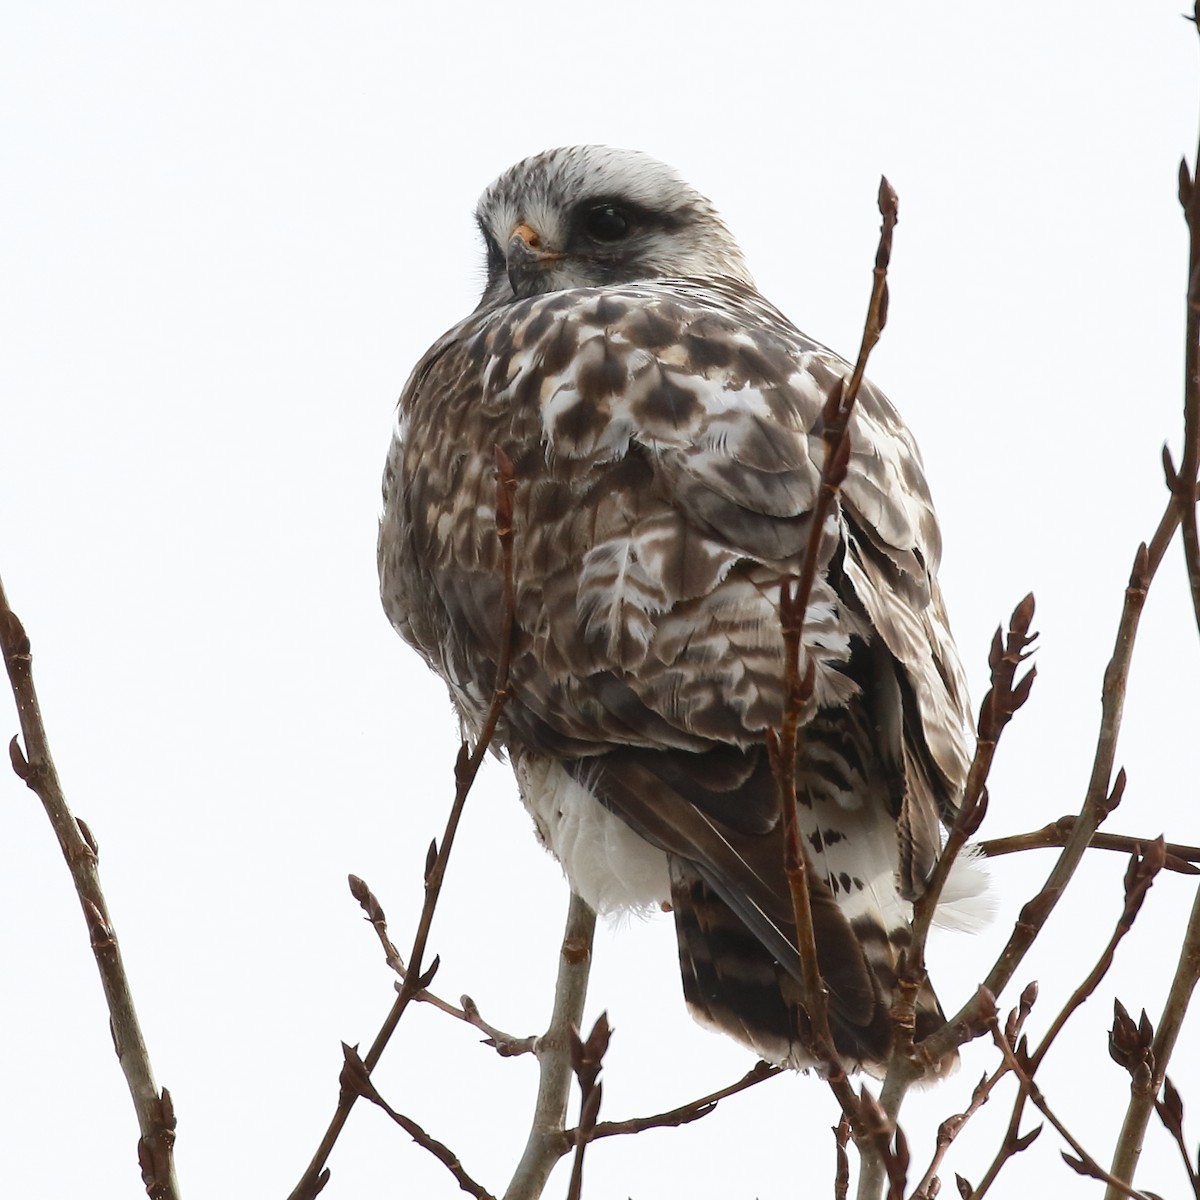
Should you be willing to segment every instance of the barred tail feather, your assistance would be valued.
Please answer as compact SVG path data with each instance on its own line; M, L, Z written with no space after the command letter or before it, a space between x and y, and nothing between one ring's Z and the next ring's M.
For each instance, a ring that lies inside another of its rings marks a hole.
M812 1067L798 963L782 965L692 866L680 859L671 860L672 901L685 1000L693 1016L703 1025L731 1035L767 1061L798 1068ZM818 955L829 986L829 1018L835 1046L847 1069L862 1069L879 1076L885 1069L892 1042L891 1004L895 987L896 956L909 942L907 921L888 930L876 914L863 912L849 921L851 947L841 936L831 945L829 929L816 924ZM869 1003L840 1004L836 984L838 965L848 953L865 961L873 988ZM931 1033L945 1020L932 988L926 981L918 994L915 1018L917 1039ZM949 1054L936 1071L940 1076L952 1069L957 1057Z

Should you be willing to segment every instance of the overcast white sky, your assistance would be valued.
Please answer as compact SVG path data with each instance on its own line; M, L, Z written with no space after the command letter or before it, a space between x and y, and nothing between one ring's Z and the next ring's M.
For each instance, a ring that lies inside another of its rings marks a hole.
M420 901L420 864L448 804L456 735L443 689L390 631L377 605L374 556L378 485L395 396L424 347L473 306L480 277L470 211L482 187L512 161L553 144L595 141L642 148L672 163L722 208L766 294L810 334L852 355L866 302L881 171L901 195L889 326L871 369L920 438L945 531L944 589L977 701L991 632L1028 589L1038 594L1039 682L999 756L987 833L1018 832L1077 808L1089 773L1102 678L1133 553L1162 512L1161 443L1179 447L1186 245L1174 195L1176 162L1194 146L1200 57L1179 3L634 3L568 4L7 4L0 45L1 246L0 571L30 634L51 739L72 804L100 838L102 870L160 1081L177 1100L179 1177L187 1196L287 1196L322 1132L336 1096L340 1039L368 1044L391 1002L391 980L344 884L350 870L371 882L406 945ZM135 1129L76 900L41 807L15 778L0 776L0 1113L6 1193L27 1200L139 1196ZM535 845L506 767L492 763L472 800L432 941L447 995L470 991L493 1022L521 1034L543 1027L566 894L556 865ZM689 1128L603 1142L588 1154L588 1196L704 1199L831 1195L833 1101L812 1078L776 1079ZM605 1117L658 1111L737 1078L751 1062L734 1044L695 1028L683 1010L669 918L601 935L587 1020L607 1008L616 1031L606 1068ZM1112 829L1200 843L1198 646L1174 546L1144 616L1121 752L1131 783ZM464 1025L417 1010L404 1023L376 1078L386 1097L452 1146L475 1176L501 1190L522 1144L533 1092L533 1062L496 1060ZM1107 1160L1127 1085L1104 1047L1114 991L1131 1010L1159 1011L1193 890L1188 880L1157 884L1116 971L1048 1061L1042 1087L1092 1152ZM1122 859L1093 861L1017 980L1040 979L1039 1033L1104 943L1119 910ZM329 1198L458 1195L448 1175L376 1111L360 1105L333 1158ZM1046 854L994 868L1001 913L989 933L938 940L934 978L948 1008L969 994L1051 860ZM1098 1196L1061 1165L1052 1130L1003 1176L997 1195ZM962 1106L992 1054L978 1047L954 1081L915 1102L905 1123L922 1171L937 1120ZM947 1164L976 1181L991 1158L1008 1107L997 1097ZM1200 1138L1200 1021L1192 1022L1173 1070ZM1152 1129L1143 1184L1169 1197L1186 1187L1173 1147ZM16 732L15 714L0 700L0 735Z

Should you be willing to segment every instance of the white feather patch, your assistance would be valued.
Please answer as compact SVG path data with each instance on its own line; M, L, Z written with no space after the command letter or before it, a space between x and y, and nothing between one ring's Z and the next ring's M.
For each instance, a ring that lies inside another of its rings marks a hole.
M974 932L986 926L994 917L996 902L984 856L978 846L969 846L956 858L948 877L933 922L940 927L966 932Z
M624 912L646 913L661 906L670 897L670 883L666 854L644 840L594 798L591 790L571 777L556 761L527 755L515 766L522 799L532 815L545 844L561 864L572 890L602 915Z

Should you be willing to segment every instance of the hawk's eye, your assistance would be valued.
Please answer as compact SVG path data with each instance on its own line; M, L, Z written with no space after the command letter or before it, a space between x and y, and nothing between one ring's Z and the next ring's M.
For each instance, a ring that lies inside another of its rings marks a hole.
M583 227L588 236L599 242L615 242L623 238L629 230L630 221L627 215L613 205L600 205L587 211L583 218Z

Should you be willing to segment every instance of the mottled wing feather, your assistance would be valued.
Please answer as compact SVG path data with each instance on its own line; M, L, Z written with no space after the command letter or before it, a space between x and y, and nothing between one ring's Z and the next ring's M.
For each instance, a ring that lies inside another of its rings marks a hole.
M678 281L553 293L470 318L432 349L405 388L387 479L380 551L381 586L390 618L447 680L465 721L477 726L490 700L502 601L494 511L493 446L503 447L515 464L516 641L501 737L513 756L551 756L649 842L668 852L679 902L707 897L714 929L726 909L763 947L766 974L797 973L773 789L762 763L764 737L783 709L783 655L778 613L780 580L799 569L820 476L822 406L847 364L799 332L750 288L731 280ZM851 421L851 465L839 505L826 521L803 639L817 666L808 733L805 833L820 867L811 892L837 1020L864 1060L881 1054L880 991L892 952L884 930L901 928L892 878L898 865L903 894L919 894L964 778L969 754L964 686L934 577L941 549L916 445L884 396L865 383ZM717 786L712 775L721 754L748 755L744 765L755 785ZM697 913L678 915L681 957L712 981L695 940Z
M442 629L417 638L472 709L473 675L494 655L499 591L491 446L502 445L517 464L518 693L526 733L544 725L578 744L628 743L626 727L610 740L607 714L571 681L614 674L688 746L712 738L744 745L759 740L782 706L777 584L805 547L823 448L819 435L820 406L846 364L796 331L753 291L739 284L681 281L552 294L469 320L418 369L401 403L401 422L438 430L437 438L405 439L393 467L407 477L402 515L430 568L428 583L447 612ZM847 518L831 518L822 547L823 566L846 541L845 573L864 612L908 673L934 764L952 785L961 777L966 751L961 678L931 575L939 555L936 527L916 448L886 399L867 385L852 424L852 469L842 495ZM860 619L819 579L806 637L820 653L817 703L844 701L849 692L840 673ZM708 688L702 679L716 663L733 678ZM415 621L411 600L399 621Z

